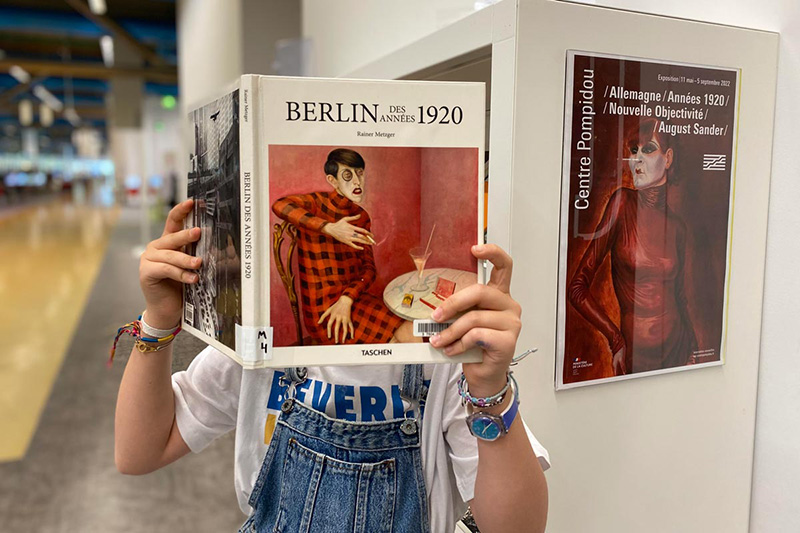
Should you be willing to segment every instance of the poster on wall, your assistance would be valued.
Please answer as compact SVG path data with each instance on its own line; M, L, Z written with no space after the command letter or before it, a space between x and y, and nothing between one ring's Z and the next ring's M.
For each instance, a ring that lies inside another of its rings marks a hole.
M731 69L573 51L568 51L565 113L559 275L556 388L562 389L723 364L736 154L739 71Z

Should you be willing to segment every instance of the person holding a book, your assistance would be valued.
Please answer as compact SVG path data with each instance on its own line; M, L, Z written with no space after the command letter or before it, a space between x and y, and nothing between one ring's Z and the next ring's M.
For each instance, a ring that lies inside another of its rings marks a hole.
M183 284L195 284L201 260L180 251L199 238L200 228L182 229L193 204L189 199L171 210L162 236L149 244L140 261L140 282L147 308L132 329L137 337L120 386L115 421L115 458L118 470L127 474L146 474L172 463L191 451L199 452L217 437L235 429L235 488L241 509L249 516L240 531L268 531L450 533L468 503L482 532L544 532L547 512L547 487L543 472L549 465L548 454L520 419L518 402L526 400L509 371L521 327L519 304L510 296L512 259L495 245L475 245L470 252L479 260L489 260L494 266L489 283L472 285L450 296L432 315L439 322L459 318L429 342L451 357L476 346L484 350L481 363L422 365L323 366L304 369L246 369L211 346L202 351L186 370L171 375L173 335L163 335L181 322Z
M412 334L413 324L397 316L378 298L367 292L376 277L376 266L371 246L375 243L369 215L361 205L366 185L364 176L365 164L363 157L354 150L339 148L330 152L324 166L325 176L332 190L288 196L277 200L272 207L273 212L280 218L289 222L297 228L298 236L297 250L303 320L312 344L350 343L369 344L393 342L419 342Z

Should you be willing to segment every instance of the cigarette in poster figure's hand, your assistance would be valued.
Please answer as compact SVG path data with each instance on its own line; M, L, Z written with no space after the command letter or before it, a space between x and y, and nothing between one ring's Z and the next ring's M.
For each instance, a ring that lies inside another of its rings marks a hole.
M376 245L377 243L372 236L367 234L366 237L373 245Z

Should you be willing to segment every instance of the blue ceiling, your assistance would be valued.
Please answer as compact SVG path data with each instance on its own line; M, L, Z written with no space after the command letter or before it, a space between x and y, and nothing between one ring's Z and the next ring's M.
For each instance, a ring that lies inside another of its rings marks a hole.
M71 62L94 66L99 74L96 78L73 78L71 83L76 109L88 110L82 123L104 128L105 124L104 113L106 95L109 89L108 75L104 70L99 44L99 37L111 34L101 25L96 24L73 8L64 0L0 0L0 66L0 126L18 125L17 100L30 97L30 89L20 92L19 82L7 73L14 60L46 62L56 66ZM140 43L155 51L167 66L160 69L174 72L177 61L176 43L175 4L174 0L108 0L107 19L121 27ZM67 84L62 73L48 72L48 76L38 82L63 101ZM178 95L177 83L146 81L145 92L151 95ZM52 129L66 130L67 122L58 116ZM165 78L153 77L159 81ZM34 74L34 79L42 78Z

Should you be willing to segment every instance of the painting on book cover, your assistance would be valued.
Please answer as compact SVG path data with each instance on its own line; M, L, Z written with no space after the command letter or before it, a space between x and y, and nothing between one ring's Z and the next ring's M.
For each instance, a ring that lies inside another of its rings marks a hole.
M188 226L202 228L200 240L189 247L188 254L202 258L198 283L184 286L184 323L235 350L235 324L241 324L241 297L240 220L239 91L237 90L191 112L190 121L193 134L193 148L190 154L190 168L188 176L188 197L194 199L194 208L191 221L186 220Z
M560 259L557 387L564 388L721 364L723 360L734 176L738 70L579 52L568 53Z
M422 338L413 336L413 320L430 318L431 313L450 294L477 282L477 263L469 248L478 242L479 148L455 148L415 147L268 145L270 229L272 234L270 256L270 323L275 347L343 344L378 344L398 342L422 342Z

